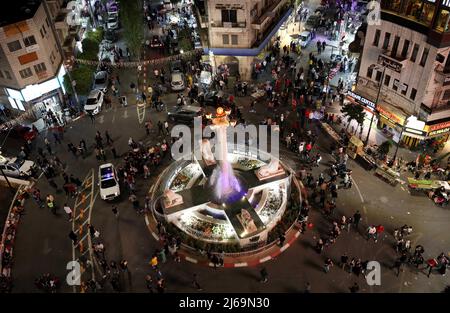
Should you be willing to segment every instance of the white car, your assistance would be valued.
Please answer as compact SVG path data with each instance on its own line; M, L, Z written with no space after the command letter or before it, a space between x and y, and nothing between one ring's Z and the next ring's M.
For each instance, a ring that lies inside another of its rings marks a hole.
M26 179L30 177L32 172L32 168L34 167L34 162L29 160L25 160L16 158L10 158L0 157L0 168L6 176L22 179Z
M298 38L298 42L301 47L304 48L307 46L312 39L311 32L307 31L303 31L299 36Z
M171 74L171 87L173 91L180 91L185 89L185 86L184 77L183 73L177 72L175 72Z
M118 14L114 13L108 15L107 24L107 29L110 30L115 30L119 28L119 21Z
M106 164L100 165L99 170L99 182L100 192L99 190L100 195L103 200L111 200L119 196L120 196L120 188L117 173L115 169L113 164L108 163Z
M104 94L102 91L98 90L92 90L89 95L84 106L84 111L85 109L86 113L94 115L98 114L101 110L103 104L104 98Z

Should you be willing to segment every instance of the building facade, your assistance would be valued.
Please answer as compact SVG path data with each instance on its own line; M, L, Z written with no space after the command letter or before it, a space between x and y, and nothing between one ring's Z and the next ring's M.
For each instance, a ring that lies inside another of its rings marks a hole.
M428 139L445 142L450 132L450 32L448 27L450 16L450 0L423 1L419 0L381 0L381 25L368 25L356 87L349 95L350 99L364 105L370 115L374 113L379 127L397 142L401 141L409 146L416 146L422 141Z
M47 0L46 4L42 1L30 1L16 0L10 11L1 15L0 26L0 102L3 106L22 111L33 108L38 118L42 110L58 110L63 100L65 91L63 85L63 77L66 73L63 63L65 56L61 55L56 36L57 36L62 47L71 30L65 19L69 11L66 7L68 1L58 0ZM73 41L67 50L71 50L75 44ZM55 33L52 28L53 23L55 27Z
M206 2L208 17L209 46L206 52L213 51L215 65L227 64L236 71L238 70L242 78L246 79L250 78L252 65L256 57L267 48L272 38L280 27L282 23L287 20L292 11L289 0L246 0L242 1L230 0L207 0Z

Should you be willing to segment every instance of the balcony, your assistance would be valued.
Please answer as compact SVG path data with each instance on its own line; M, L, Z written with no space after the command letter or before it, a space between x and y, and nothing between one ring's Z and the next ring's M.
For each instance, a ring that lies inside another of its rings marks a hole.
M214 28L244 28L246 27L246 23L245 21L241 22L235 22L237 23L231 22L221 22L211 21L211 27Z
M268 7L264 9L263 10L264 13L259 17L254 20L251 25L252 29L259 30L264 30L266 25L270 21L271 21L273 17L276 17L279 12L288 2L287 0L282 0L280 1L276 1L273 3Z
M450 84L450 71L449 69L445 69L443 65L442 64L438 64L435 68L435 74L436 72L435 78L438 83L444 85L446 85Z

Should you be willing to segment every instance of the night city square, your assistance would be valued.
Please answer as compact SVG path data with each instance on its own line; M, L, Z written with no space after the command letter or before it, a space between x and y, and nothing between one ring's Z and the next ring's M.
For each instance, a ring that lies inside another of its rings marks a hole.
M14 0L1 8L0 30L0 293L112 294L176 294L174 307L215 311L212 294L229 294L221 303L222 308L273 308L264 294L369 293L435 294L450 293L450 234L450 0L90 0Z

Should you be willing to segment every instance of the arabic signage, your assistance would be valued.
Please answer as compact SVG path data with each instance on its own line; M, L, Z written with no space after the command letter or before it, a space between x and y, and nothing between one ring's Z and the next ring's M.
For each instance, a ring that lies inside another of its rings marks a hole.
M375 103L351 91L348 91L347 94L350 97L360 104L369 108L373 111L375 108Z
M378 58L378 64L380 64L385 67L395 71L399 73L401 72L403 65L403 64L393 59L387 57L383 55L379 55Z
M429 132L428 135L429 137L434 136L442 135L449 132L450 131L450 127L446 127L448 128L445 128Z
M379 106L378 105L377 109L381 116L395 124L403 125L404 121L404 119L386 110Z
M433 131L439 130L445 128L450 128L450 121L446 121L448 122L445 122L433 125L429 125L429 128L430 132Z

